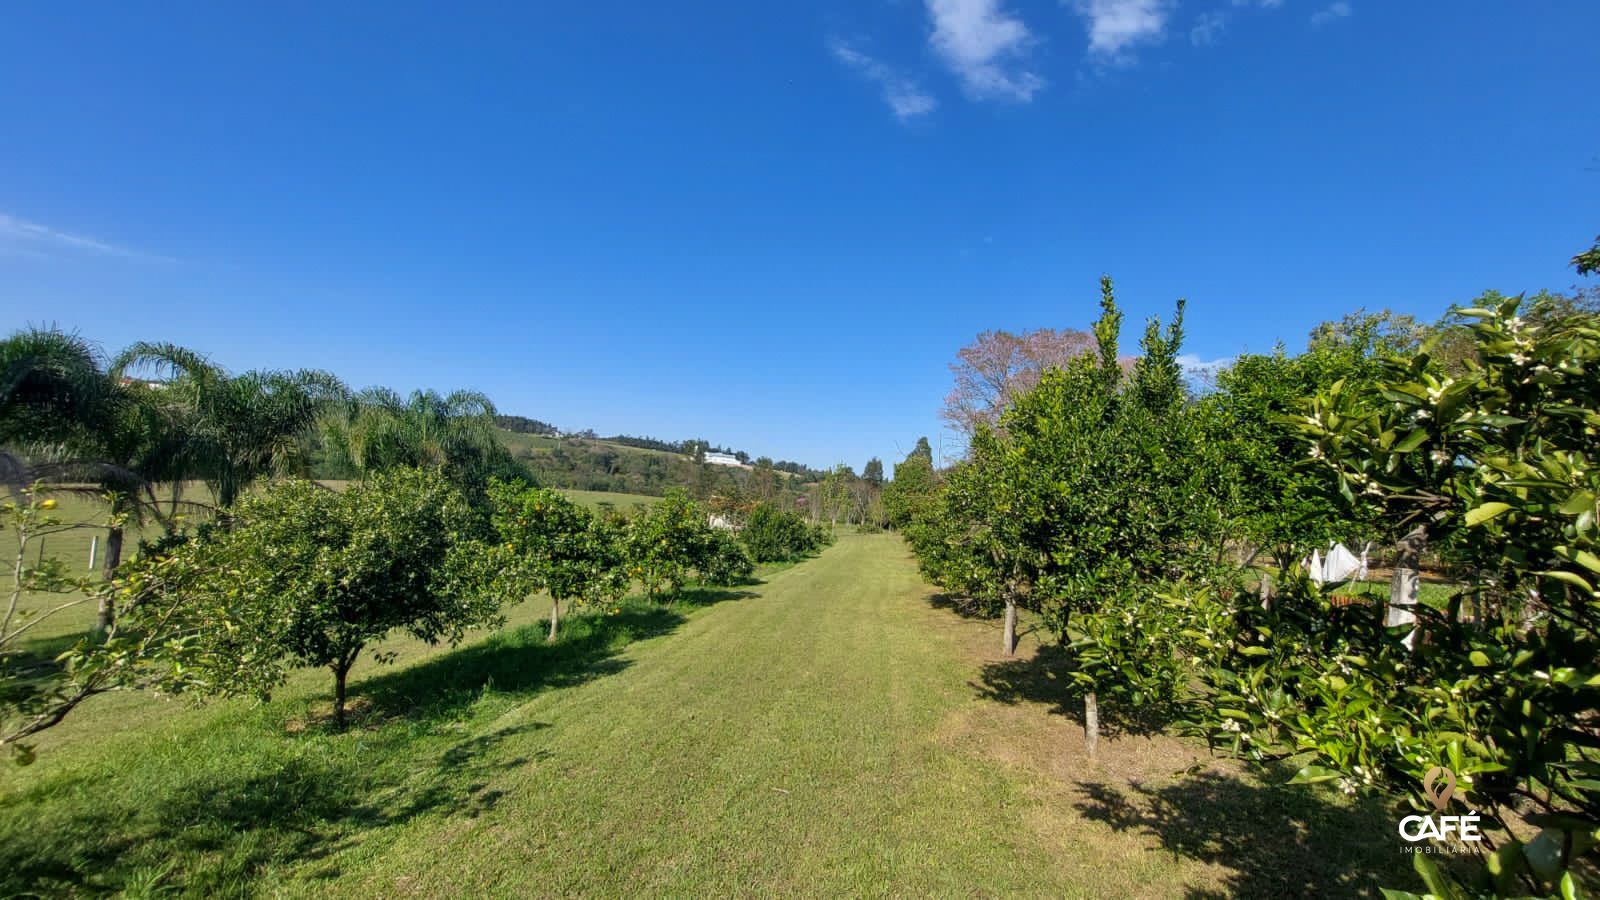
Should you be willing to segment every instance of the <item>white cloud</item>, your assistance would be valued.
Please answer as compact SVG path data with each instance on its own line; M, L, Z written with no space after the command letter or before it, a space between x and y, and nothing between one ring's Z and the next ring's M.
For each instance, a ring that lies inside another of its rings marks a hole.
M1026 67L1026 59L1035 39L1023 21L1002 9L1002 0L924 0L933 24L930 44L941 59L960 79L967 94L973 98L1028 102L1044 86L1046 81Z
M1208 46L1212 44L1221 36L1226 26L1226 18L1222 13L1210 12L1201 15L1190 30L1190 40L1196 46Z
M1176 361L1192 384L1211 385L1215 380L1217 374L1234 363L1236 357L1227 357L1210 360L1205 360L1194 354L1184 354L1177 357Z
M937 100L915 80L900 73L890 66L858 50L841 40L830 41L830 49L835 57L878 87L884 101L899 120L907 121L932 112L938 107Z
M171 262L170 258L151 255L84 236L57 230L0 212L0 245L11 254L36 257L47 256L50 249L75 251L138 260Z
M1169 0L1073 0L1077 12L1086 20L1089 38L1089 50L1092 55L1112 59L1121 58L1125 51L1137 44L1158 41L1164 36L1170 8Z
M1343 0L1338 1L1315 13L1311 18L1312 24L1318 26L1325 25L1350 16L1353 12L1352 4Z
M1276 8L1282 6L1283 0L1233 0L1233 5L1237 7L1242 6L1249 6L1265 8Z

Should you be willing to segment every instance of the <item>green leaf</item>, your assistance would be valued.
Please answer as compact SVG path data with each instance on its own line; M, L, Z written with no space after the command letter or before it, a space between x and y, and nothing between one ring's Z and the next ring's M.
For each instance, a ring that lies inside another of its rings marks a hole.
M1440 870L1431 856L1418 852L1414 857L1414 868L1422 878L1432 895L1443 900L1466 900L1466 895L1458 885Z
M1578 515L1595 507L1596 501L1595 495L1585 490L1578 490L1567 499L1559 509L1562 514L1569 515Z
M1472 665L1478 667L1487 667L1491 664L1491 660L1485 652L1474 650L1469 655L1469 659Z
M1301 769L1290 779L1289 784L1312 784L1336 780L1343 777L1342 773L1321 766L1306 766Z
M1251 645L1238 648L1238 652L1242 655L1252 657L1269 656L1270 652L1267 648L1256 645Z
M1429 438L1428 430L1422 428L1418 428L1413 430L1393 448L1395 453L1407 453L1415 450L1424 444Z
M1506 512L1511 508L1509 503L1494 501L1479 506L1467 512L1465 519L1466 525L1470 527L1475 526L1492 519Z
M1498 895L1507 895L1515 886L1517 876L1525 869L1525 861L1521 853L1521 842L1514 839L1510 839L1485 860L1485 866Z
M1572 559L1589 570L1600 573L1600 558L1593 553L1585 550L1576 550L1572 552Z
M1504 427L1521 424L1525 424L1527 420L1513 416L1497 414L1480 414L1465 417L1464 421L1474 424L1482 424L1494 427Z
M1574 573L1552 570L1534 573L1539 575L1556 579L1573 585L1592 595L1596 591L1586 580Z

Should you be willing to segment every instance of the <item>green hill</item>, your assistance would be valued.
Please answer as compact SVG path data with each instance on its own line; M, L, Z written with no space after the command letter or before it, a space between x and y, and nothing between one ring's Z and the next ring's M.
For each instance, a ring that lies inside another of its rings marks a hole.
M675 487L701 494L743 492L750 482L751 470L739 467L699 464L688 455L621 444L595 438L546 436L496 429L502 441L512 455L543 485L564 489L658 496ZM785 484L793 477L781 472Z

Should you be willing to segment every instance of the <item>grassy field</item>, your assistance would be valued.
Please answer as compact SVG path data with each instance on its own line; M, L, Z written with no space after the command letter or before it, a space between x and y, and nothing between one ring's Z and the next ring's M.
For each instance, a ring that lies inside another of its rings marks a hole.
M357 725L342 735L326 727L327 673L304 672L267 705L225 701L200 707L136 696L99 698L51 736L34 766L0 772L0 890L325 896L553 895L819 895L1242 896L1359 895L1412 880L1386 814L1262 781L1209 759L1204 748L1157 735L1122 734L1103 741L1098 759L1087 758L1050 658L1031 643L1017 660L996 659L997 626L952 613L921 580L897 536L847 535L816 559L764 573L746 589L702 592L670 609L631 603L571 620L557 645L542 643L536 603L515 610L509 627L451 651L403 643L395 666L357 665Z
M686 458L682 455L668 451L614 443L597 439L577 438L558 438L550 436L528 434L496 428L496 433L502 443L514 453L529 450L551 450L561 445L563 441L571 441L579 444L610 448L620 453L632 453L657 455L670 458Z
M639 505L650 506L660 502L662 498L648 495L600 491L562 490L561 492L578 504L594 509L609 505L621 512L630 512Z

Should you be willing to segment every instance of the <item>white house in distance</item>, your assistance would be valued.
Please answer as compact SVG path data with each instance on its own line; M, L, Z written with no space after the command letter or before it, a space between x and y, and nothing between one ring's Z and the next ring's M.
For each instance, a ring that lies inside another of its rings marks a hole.
M740 461L732 454L717 452L706 452L704 458L705 463L717 465L738 467L742 465Z

